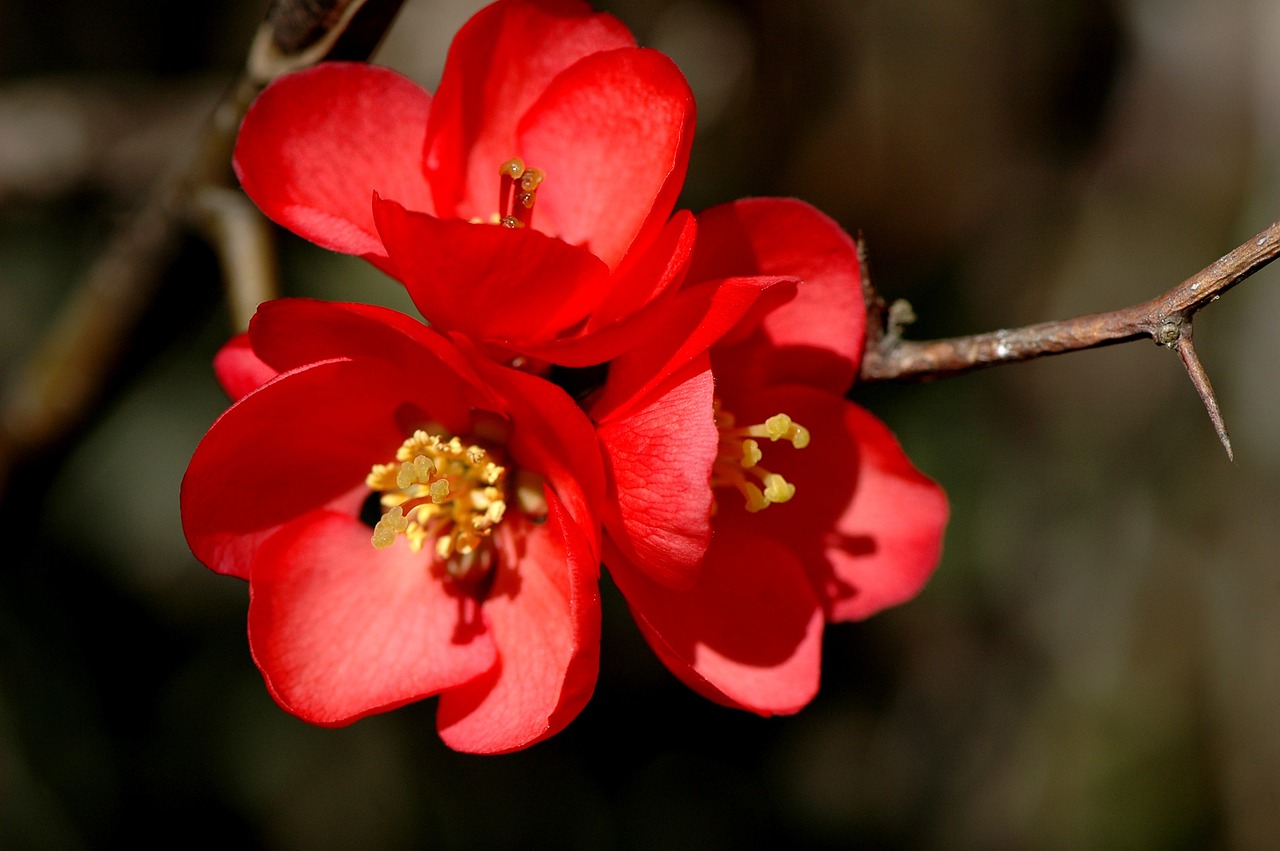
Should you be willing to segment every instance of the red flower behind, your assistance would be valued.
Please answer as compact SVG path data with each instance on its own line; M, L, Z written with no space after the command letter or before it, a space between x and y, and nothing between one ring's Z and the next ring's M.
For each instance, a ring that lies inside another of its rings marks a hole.
M636 339L613 327L678 284L690 254L694 223L686 212L668 220L684 178L693 129L693 97L680 71L662 54L638 47L623 24L574 0L500 0L476 14L455 36L435 98L395 72L365 64L327 63L280 79L263 92L244 118L234 163L244 189L269 217L324 247L365 257L404 283L420 311L439 330L466 334L496 354L524 353L571 366L604 361Z
M334 726L439 693L438 726L446 744L463 751L500 752L524 747L560 730L586 703L595 683L599 643L598 519L602 472L591 424L564 392L541 379L468 356L416 320L381 308L283 299L261 307L247 335L225 348L216 362L222 383L239 399L211 428L195 452L182 486L182 515L191 550L210 568L250 581L249 634L250 648L272 694L283 707L311 723ZM381 519L374 530L360 521L360 508L379 492Z
M606 455L609 489L605 513L605 562L652 647L679 677L710 698L765 714L797 711L818 689L822 622L860 619L916 595L937 563L948 510L943 490L915 470L885 425L843 397L857 373L865 322L855 245L834 222L801 202L759 198L716 207L699 216L699 239L681 300L693 299L713 280L760 281L760 299L735 311L711 312L719 321L673 319L668 334L614 361L604 391L591 408Z

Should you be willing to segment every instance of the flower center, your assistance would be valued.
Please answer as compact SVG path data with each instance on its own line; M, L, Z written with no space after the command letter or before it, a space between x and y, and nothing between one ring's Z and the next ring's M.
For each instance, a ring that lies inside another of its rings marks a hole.
M536 168L527 168L520 157L514 157L501 165L499 172L500 177L499 216L498 225L509 228L521 228L530 226L538 187L545 177L545 172Z
M478 566L488 569L492 561L490 539L495 528L501 523L507 508L506 495L507 468L494 462L486 449L478 445L465 445L456 437L446 439L419 429L398 448L395 463L375 464L365 481L370 489L382 493L380 502L386 510L376 525L370 542L377 549L389 548L402 533L413 551L419 551L429 539L434 539L434 548L449 574L459 579Z
M711 488L733 486L744 496L748 512L758 512L775 503L787 503L795 494L796 488L781 475L770 471L759 464L764 454L758 439L768 438L772 443L786 438L796 450L806 448L810 439L809 431L784 413L777 414L760 423L746 426L738 426L732 413L722 409L719 398L713 401L715 421L719 434L718 453L712 467Z

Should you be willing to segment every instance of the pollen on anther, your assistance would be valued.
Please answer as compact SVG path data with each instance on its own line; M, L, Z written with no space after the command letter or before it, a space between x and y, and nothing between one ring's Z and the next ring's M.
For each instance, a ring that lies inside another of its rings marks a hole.
M528 168L520 178L520 185L523 192L528 193L533 193L545 178L545 174L541 169L533 168Z
M371 540L373 546L378 549L384 549L392 545L399 534L405 532L408 528L408 521L403 515L402 509L398 506L394 506L377 522Z
M386 512L374 527L372 541L377 549L389 548L399 534L405 534L411 551L416 552L432 544L438 557L445 560L462 558L476 551L500 523L505 513L506 469L492 460L489 449L477 444L467 444L456 436L446 438L418 429L396 451L397 464L375 464L365 480L371 490L381 492L380 502ZM480 568L484 562L471 559Z
M545 172L536 168L526 168L524 162L518 157L513 157L499 167L500 182L497 221L500 226L511 229L517 229L531 226L533 210L536 200L538 188L545 178Z
M436 471L434 463L426 455L417 455L412 462L403 462L396 478L397 487L403 490L408 488L415 484L427 484Z
M520 178L526 169L523 160L518 157L515 157L503 163L499 169L499 175L513 180Z
M763 493L765 498L771 503L783 503L788 501L795 495L796 489L794 485L786 481L784 477L778 474L767 474L763 480L765 487Z
M761 464L766 450L761 444L765 438L772 442L787 440L797 449L804 449L810 442L810 432L783 412L752 425L738 426L732 413L722 409L717 399L713 403L715 423L719 433L719 449L712 468L711 483L712 488L732 486L744 496L748 512L758 512L773 504L788 502L795 496L797 487Z
M807 429L797 424L786 413L780 413L766 419L764 426L764 436L768 436L773 442L784 438L790 440L796 448L803 448L809 444L809 433Z

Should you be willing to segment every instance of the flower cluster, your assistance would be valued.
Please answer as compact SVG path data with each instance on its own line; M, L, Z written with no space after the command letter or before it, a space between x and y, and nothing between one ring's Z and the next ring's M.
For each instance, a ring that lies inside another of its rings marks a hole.
M218 353L214 369L234 403L201 440L183 482L182 513L192 552L211 569L249 580L249 647L272 695L285 709L314 724L337 725L436 694L440 736L459 751L494 753L523 748L561 730L585 706L596 681L600 632L599 569L604 564L651 647L676 676L712 700L763 714L795 712L817 693L823 624L865 617L917 594L937 562L948 507L941 489L914 469L886 426L844 398L857 373L865 318L855 245L835 223L801 201L754 198L693 214L672 211L685 174L694 119L692 93L670 59L636 45L621 23L574 0L500 0L477 14L457 33L435 98L391 71L364 64L327 63L283 78L264 91L244 119L234 160L242 185L267 216L323 247L364 257L402 283L427 322L366 305L283 299L261 305L248 331Z

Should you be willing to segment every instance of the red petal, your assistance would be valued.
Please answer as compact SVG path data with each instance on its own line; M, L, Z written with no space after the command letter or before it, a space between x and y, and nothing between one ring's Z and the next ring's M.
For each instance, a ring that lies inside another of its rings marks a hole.
M604 498L604 469L594 427L582 410L562 389L539 377L481 360L476 362L485 380L502 399L503 408L514 426L507 447L521 468L542 475L567 510L570 517L587 536L594 554L599 552L599 508Z
M278 375L278 371L265 363L254 353L247 334L242 333L235 336L216 353L213 360L213 365L217 379L224 390L234 402Z
M523 156L517 146L516 124L556 75L580 59L594 52L635 45L627 28L610 15L593 13L586 4L572 0L544 0L538 3L505 0L482 9L463 26L453 40L432 110L424 158L435 194L436 208L442 216L486 219L498 210L498 167L513 156ZM542 163L529 160L528 165L544 168Z
M783 278L752 277L704 283L681 292L668 306L655 307L654 315L645 310L644 327L651 333L644 345L619 357L612 363L604 392L591 408L592 418L598 422L621 416L631 408L651 403L650 395L674 374L708 349L758 305L775 303L794 294L794 281Z
M873 415L854 405L847 405L846 420L857 439L860 454L857 488L848 511L839 520L835 538L828 547L836 588L829 606L829 618L834 621L859 620L890 606L905 602L918 594L939 562L943 536L949 513L947 497L939 485L916 470L888 428ZM859 553L856 546L843 546L840 542L855 542L870 537L876 546L872 553ZM849 596L841 592L854 589Z
M590 55L556 77L522 120L518 130L519 150L527 163L545 170L546 178L539 189L534 225L575 245L584 245L613 269L617 267L634 242L644 247L668 218L684 180L693 133L694 115L693 95L679 70L668 57L648 49L629 48Z
M243 188L268 217L322 247L350 254L381 256L385 254L374 224L371 203L375 192L415 209L430 212L433 208L420 157L430 108L430 96L415 83L387 69L361 63L330 62L279 78L258 97L243 120L233 161Z
M605 301L593 311L585 330L581 334L523 347L524 353L548 362L573 367L582 367L603 363L652 342L655 336L662 336L673 320L667 315L687 267L696 232L695 220L684 210L672 218L663 232L627 271L614 274Z
M718 432L715 425L712 404L714 385L707 355L703 355L674 377L669 387L648 406L601 424L598 431L610 473L610 499L606 502L605 521L609 536L626 558L659 584L674 588L688 588L693 584L711 538L712 493L709 482L718 447Z
M248 578L253 551L281 524L331 503L362 483L373 463L386 462L405 436L396 423L396 409L404 398L397 385L398 375L388 376L383 362L334 360L315 364L284 374L241 399L214 423L195 451L182 483L181 512L188 542L197 558L215 571Z
M790 199L747 199L712 208L699 215L698 240L688 280L753 275L788 276L801 280L794 299L765 315L757 331L738 347L717 356L717 378L723 380L740 380L747 386L787 383L805 384L843 394L854 381L861 358L865 329L865 314L856 244L837 224L812 206Z
M628 267L615 275L608 294L593 314L587 330L592 331L626 319L682 281L694 248L696 233L696 219L687 211L679 211L666 225L648 249L628 256Z
M545 525L514 531L502 553L503 562L482 608L500 656L498 665L481 679L441 695L437 719L441 738L455 750L477 753L501 753L523 748L557 733L577 715L592 695L598 670L600 631L600 605L598 589L598 563L580 529L569 519L553 492L546 490L550 512Z
M764 467L785 476L797 488L793 500L749 516L727 492L722 495L715 528L747 528L785 543L802 560L826 606L830 621L857 620L910 599L919 592L938 563L948 510L945 494L936 483L916 471L888 429L870 413L838 397L809 388L792 386L754 395L750 400L725 399L741 423L756 422L781 410L809 429L812 443L800 451L781 441L775 444L762 442Z
M383 551L372 548L369 528L354 518L321 511L290 523L265 543L253 565L249 614L249 643L271 693L284 709L311 723L335 727L471 681L493 668L498 654L474 599L450 593L452 589L431 567L428 552L413 553L403 541Z
M297 298L275 299L260 306L252 321L249 334L257 354L281 372L320 360L343 357L380 359L391 363L387 368L408 377L403 395L414 395L413 387L429 392L432 417L452 432L461 433L469 426L472 406L495 410L495 399L471 364L447 338L413 318L387 308L353 303L337 303ZM424 378L430 375L430 388L422 387Z
M592 309L607 285L608 272L604 265L588 252L532 230L514 229L450 220L409 212L396 203L378 200L374 207L380 234L408 292L429 322L442 330L467 334L475 339L503 343L517 349L523 341L545 341L582 320Z
M684 592L657 585L607 547L606 562L647 641L668 668L690 687L712 700L766 715L794 713L808 703L817 692L820 677L823 612L798 561L780 543L748 533L716 536L695 586Z

